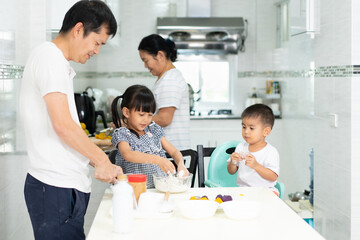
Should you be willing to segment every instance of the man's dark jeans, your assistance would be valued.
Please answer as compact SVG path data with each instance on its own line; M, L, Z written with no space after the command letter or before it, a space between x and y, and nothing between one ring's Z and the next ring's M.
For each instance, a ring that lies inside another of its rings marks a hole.
M90 194L81 192L75 189L55 187L46 184L36 179L29 174L27 174L24 191L26 203L33 228L34 234L36 240L62 240L66 239L77 240L85 240L84 227L84 217L88 205Z

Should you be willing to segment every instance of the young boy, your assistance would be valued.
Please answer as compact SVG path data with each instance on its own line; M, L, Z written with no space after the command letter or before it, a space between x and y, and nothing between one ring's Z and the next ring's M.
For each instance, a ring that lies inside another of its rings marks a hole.
M279 195L278 190L274 187L279 174L279 155L277 150L264 139L270 134L270 133L274 124L274 116L272 110L267 106L263 104L255 104L245 109L241 115L242 121L242 136L246 142L238 145L228 161L228 172L233 175L238 171L237 179L237 183L240 187L257 186L261 186L268 187L278 195Z

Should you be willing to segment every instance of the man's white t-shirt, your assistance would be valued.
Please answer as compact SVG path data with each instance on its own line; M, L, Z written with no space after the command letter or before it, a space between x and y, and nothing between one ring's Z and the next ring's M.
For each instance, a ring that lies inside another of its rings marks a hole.
M171 107L175 107L176 109L174 113L173 119L170 125L164 127L165 137L173 146L179 150L190 149L190 126L189 103L189 97L188 86L180 71L175 68L167 71L163 75L155 84L153 90L154 95L156 100L157 109L155 114L162 108Z
M279 175L280 167L280 160L278 152L275 147L274 147L267 142L267 145L262 149L256 152L250 152L248 148L249 144L245 142L237 145L235 152L240 153L251 153L255 157L256 161L264 167L269 169ZM275 187L277 181L271 181L267 180L262 177L253 169L245 165L245 160L240 162L236 165L238 166L237 179L237 184L241 187L267 187L274 191L279 192ZM228 162L232 160L229 158Z
M20 115L24 129L25 136L28 155L30 161L28 173L42 182L49 185L66 188L74 188L82 192L87 193L91 191L91 180L88 166L89 160L62 141L55 131L48 113L46 104L43 97L49 93L56 92L66 94L72 119L80 125L75 103L73 85L73 80L75 73L61 51L56 45L50 42L45 42L36 48L31 54L26 64L21 85L19 107Z

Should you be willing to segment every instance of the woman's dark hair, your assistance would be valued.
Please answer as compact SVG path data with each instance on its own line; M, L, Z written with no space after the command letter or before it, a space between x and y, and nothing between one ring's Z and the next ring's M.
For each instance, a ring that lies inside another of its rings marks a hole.
M271 108L264 104L255 104L246 108L243 112L241 116L242 119L247 118L256 118L260 117L260 119L263 124L264 125L268 125L272 128L274 124L275 118L273 112Z
M155 57L158 53L159 51L163 51L165 54L166 58L172 60L170 61L175 62L177 58L177 50L175 44L172 40L168 39L166 39L166 40L159 35L155 34L151 34L151 35L144 37L141 41L138 47L138 50L146 51L149 54Z
M156 104L154 96L151 90L145 86L141 85L132 85L126 89L123 95L115 98L112 103L111 108L113 121L116 127L117 128L121 127L121 119L126 125L127 121L126 116L123 116L121 110L125 107L131 110L139 111L148 112L154 113L156 109ZM122 99L120 109L118 109L118 102L121 97Z
M84 29L84 38L91 32L99 33L103 25L106 25L107 29L107 34L110 35L115 36L117 29L117 23L115 18L109 7L102 1L96 0L81 0L73 5L68 11L65 15L60 32L61 33L65 34L71 30L79 22L83 23Z

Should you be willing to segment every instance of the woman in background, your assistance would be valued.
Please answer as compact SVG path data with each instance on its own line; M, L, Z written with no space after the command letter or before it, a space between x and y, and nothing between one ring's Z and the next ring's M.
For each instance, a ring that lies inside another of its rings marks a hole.
M189 126L190 124L188 87L186 82L180 71L172 64L177 58L177 52L174 42L168 39L163 39L160 35L152 34L142 39L138 48L140 57L146 67L152 75L158 77L152 90L155 96L157 108L152 120L164 128L165 135L169 142L173 144L175 148L182 150L190 148L190 139Z

